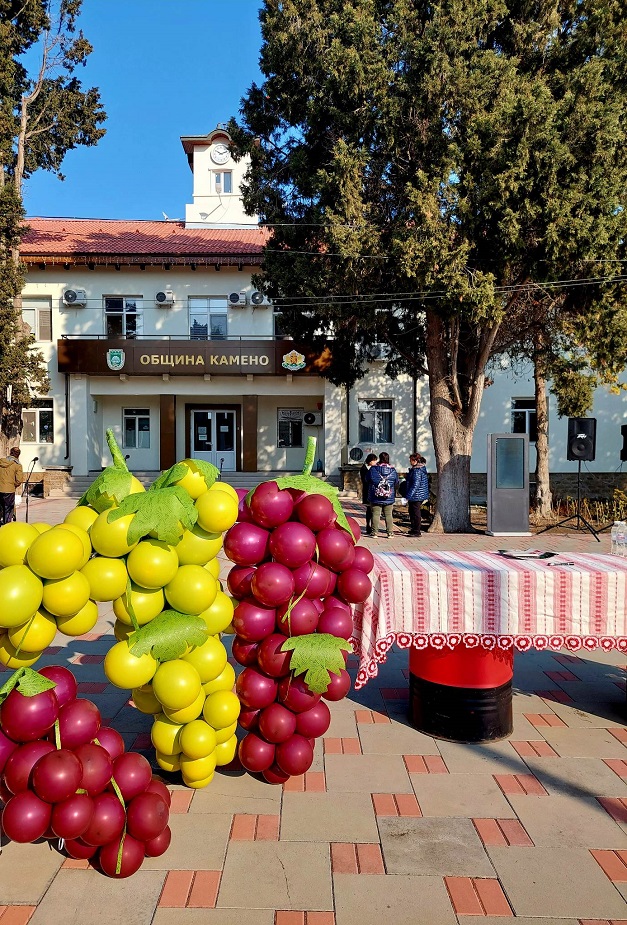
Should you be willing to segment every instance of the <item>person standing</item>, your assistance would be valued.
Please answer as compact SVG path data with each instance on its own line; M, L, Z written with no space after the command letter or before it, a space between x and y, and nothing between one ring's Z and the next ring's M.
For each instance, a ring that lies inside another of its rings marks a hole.
M409 456L410 467L406 479L406 496L410 521L409 536L421 536L421 507L423 502L429 498L429 489L428 474L426 468L426 459L419 454L414 453Z
M0 459L0 521L2 525L15 520L15 498L16 490L23 482L23 469L19 462L20 448L13 447L6 458Z
M390 538L393 531L393 522L392 515L396 494L396 489L399 482L399 477L395 468L389 464L389 453L383 452L379 455L379 462L371 468L368 474L369 486L369 501L372 506L373 516L372 536L376 537L378 533L381 515L383 512L386 528L386 538Z
M372 466L376 463L377 459L375 453L371 453L366 456L364 464L360 467L360 477L362 485L362 502L365 506L365 535L369 536L372 535L372 507L369 501L369 473Z

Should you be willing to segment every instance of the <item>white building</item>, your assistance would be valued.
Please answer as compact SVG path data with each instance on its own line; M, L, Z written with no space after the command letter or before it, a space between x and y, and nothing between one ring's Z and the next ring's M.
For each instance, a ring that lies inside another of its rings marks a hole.
M394 382L384 375L385 361L374 361L368 375L347 394L318 375L323 359L280 337L280 316L250 284L267 233L243 212L239 189L245 163L235 164L230 156L228 135L220 127L207 135L181 138L193 175L192 203L186 206L185 222L32 218L20 252L29 269L23 294L23 311L46 358L51 381L50 393L24 410L23 450L39 457L39 468L66 466L83 476L109 463L104 431L112 427L134 471L158 471L189 455L205 459L230 472L300 471L308 435L318 437L319 468L338 483L341 465L365 452L386 450L401 469L414 448L426 454L430 469L434 468L428 419L428 383L403 377ZM472 473L486 473L486 434L533 428L533 382L504 368L485 394L472 457ZM596 460L585 465L591 472L612 473L620 466L621 424L625 422L624 399L598 390L593 415L598 419ZM551 407L551 471L573 473L577 464L566 461L567 421L560 421Z

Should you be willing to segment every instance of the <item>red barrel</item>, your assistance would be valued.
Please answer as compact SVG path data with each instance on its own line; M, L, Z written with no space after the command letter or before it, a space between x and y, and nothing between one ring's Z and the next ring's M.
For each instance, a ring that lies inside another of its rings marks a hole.
M513 650L489 650L479 647L468 648L461 644L452 649L436 650L432 646L422 650L410 649L410 720L415 727L426 734L452 741L476 743L497 740L510 735L513 729L512 698Z

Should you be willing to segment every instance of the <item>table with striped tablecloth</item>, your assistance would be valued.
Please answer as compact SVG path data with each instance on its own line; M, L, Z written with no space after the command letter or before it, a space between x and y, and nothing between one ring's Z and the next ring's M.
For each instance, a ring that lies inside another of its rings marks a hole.
M563 554L550 559L510 559L496 553L433 551L429 552L376 554L372 575L373 591L365 603L356 607L353 643L360 660L356 689L378 674L378 666L394 643L404 648L453 649L457 647L512 650L545 649L591 650L599 647L627 652L627 559L601 554Z

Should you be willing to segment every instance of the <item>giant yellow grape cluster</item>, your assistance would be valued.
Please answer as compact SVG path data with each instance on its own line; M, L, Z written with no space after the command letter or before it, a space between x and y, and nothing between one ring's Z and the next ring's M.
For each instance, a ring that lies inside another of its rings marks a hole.
M181 770L184 782L195 789L209 784L216 766L231 762L237 747L235 731L240 706L233 688L236 679L219 635L231 627L233 600L221 589L219 556L224 532L237 520L238 496L234 489L222 481L209 485L192 459L183 461L183 476L174 484L185 490L196 510L196 522L188 529L181 526L179 542L170 544L149 533L129 543L129 527L135 515L131 513L110 521L109 516L117 507L116 497L104 491L70 511L62 524L51 527L46 524L9 523L0 528L0 662L12 669L32 666L55 637L57 630L69 636L82 636L94 628L98 618L98 602L112 602L115 618L114 633L117 640L105 657L104 671L111 684L132 690L134 702L141 712L156 714L151 731L159 765L165 770ZM131 651L134 633L166 611L202 618L207 630L206 642L191 646L180 657L159 661L149 652L139 655ZM145 490L134 477L128 481L130 496Z

